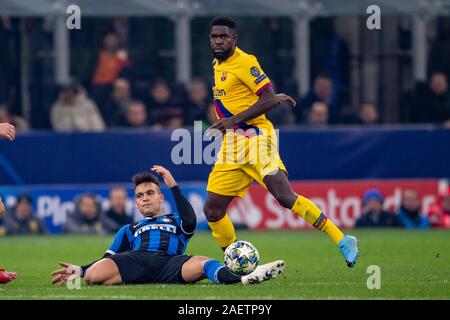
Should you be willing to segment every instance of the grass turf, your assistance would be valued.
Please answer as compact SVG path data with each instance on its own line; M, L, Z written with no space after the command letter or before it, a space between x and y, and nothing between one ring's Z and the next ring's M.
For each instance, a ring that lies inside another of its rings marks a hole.
M226 286L217 286L205 280L193 285L134 285L107 287L103 286L87 286L83 283L80 290L71 290L66 287L55 287L50 284L50 272L59 267L57 261L63 261L84 264L99 258L112 240L112 236L61 236L9 237L0 239L0 267L18 272L18 278L12 283L0 286L0 299L215 299L402 299L450 299L450 231L436 230L423 232L400 230L360 230L351 232L359 238L361 255L355 269L347 268L337 248L326 235L316 231L291 232L239 232L239 239L253 242L258 248L263 263L277 259L284 259L286 263L285 272L276 279L258 285L244 286L239 284ZM221 260L223 256L208 232L196 234L189 244L187 253L197 255L205 255ZM368 290L366 283L369 275L366 268L371 265L378 265L381 271L381 289Z

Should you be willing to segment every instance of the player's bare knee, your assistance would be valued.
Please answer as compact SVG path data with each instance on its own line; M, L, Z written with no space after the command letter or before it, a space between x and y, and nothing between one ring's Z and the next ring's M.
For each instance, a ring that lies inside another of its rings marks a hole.
M293 206L296 200L296 196L294 194L278 193L279 194L274 194L274 196L281 206L282 206L289 209Z
M196 256L193 258L196 258L195 262L202 266L203 268L203 265L208 261L212 259L210 257L202 256Z
M92 268L89 268L86 272L85 276L84 277L85 283L89 285L100 283L99 282L98 272L94 269L93 271Z
M85 275L84 280L87 285L91 285L94 284L93 279L90 275L89 277L87 273L86 276Z
M216 222L220 220L224 217L226 210L224 210L215 206L211 205L207 203L204 207L204 212L206 217L209 222Z

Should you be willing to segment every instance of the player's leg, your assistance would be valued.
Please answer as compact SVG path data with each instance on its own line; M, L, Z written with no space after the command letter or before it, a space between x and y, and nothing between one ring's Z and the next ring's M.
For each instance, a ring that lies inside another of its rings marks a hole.
M343 234L321 211L313 202L306 198L297 194L293 191L287 178L286 170L280 158L277 148L277 140L275 132L268 131L263 135L259 135L249 139L250 145L249 145L252 161L248 167L248 174L252 176L260 183L266 187L282 206L289 209L302 217L309 223L328 234L333 240L337 244L344 238Z
M227 214L227 210L229 205L235 196L241 197L245 194L253 180L242 168L242 165L232 164L215 164L208 178L207 190L208 194L204 208L204 212L212 232L212 234L219 246L223 249L236 240L236 235L233 224Z
M97 284L112 285L119 284L123 283L119 270L116 264L111 258L105 258L98 261L88 268L84 277L86 284Z
M231 272L220 262L211 258L202 256L193 256L183 264L181 271L183 280L190 284L203 279L206 277L214 283L217 284L232 284L236 283L251 284L258 283L272 279L282 272L284 267L284 261L277 261L259 266L251 274L244 276L237 275Z
M296 214L302 217L309 223L318 229L326 233L339 247L346 260L348 266L352 267L356 262L358 254L358 243L355 237L349 236L345 236L341 230L310 200L302 196L295 193L292 189L290 185L285 172L279 169L275 174L266 175L263 179L263 181L267 188L282 206L289 209Z
M211 258L203 256L193 256L183 264L181 268L181 275L183 279L186 283L194 283L203 279L206 277L203 270L203 266L206 261L211 260Z
M328 234L336 244L340 242L343 239L344 235L321 211L312 201L302 196L295 193L292 189L284 171L278 169L278 172L274 174L265 176L263 180L269 191L277 200L280 204L282 206L289 209L304 218L309 223Z
M220 247L224 249L230 244L236 241L236 235L235 230L230 218L227 214L227 210L229 205L234 197L232 196L226 196L218 194L212 192L208 192L207 199L204 206L204 212L211 230L213 236Z

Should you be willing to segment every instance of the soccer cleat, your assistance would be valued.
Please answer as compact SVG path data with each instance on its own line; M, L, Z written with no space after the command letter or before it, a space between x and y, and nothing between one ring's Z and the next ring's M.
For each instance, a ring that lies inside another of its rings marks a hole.
M359 242L356 237L348 235L345 235L343 239L339 242L338 246L341 253L344 257L346 261L348 267L353 267L356 263L357 259L359 255L359 251L358 246Z
M277 275L282 273L285 265L285 263L282 259L277 261L272 262L262 265L258 266L253 272L247 275L241 277L241 282L244 284L255 284L272 279L272 278L276 278Z
M6 270L2 269L0 269L0 284L5 284L10 282L16 279L17 274L14 272L7 272Z

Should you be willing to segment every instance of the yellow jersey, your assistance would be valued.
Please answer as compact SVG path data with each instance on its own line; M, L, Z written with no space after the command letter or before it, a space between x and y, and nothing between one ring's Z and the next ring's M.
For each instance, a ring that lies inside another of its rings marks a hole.
M270 80L263 71L255 56L248 54L236 47L232 55L220 64L216 58L213 62L214 73L213 80L213 93L215 110L218 118L230 117L247 109L258 101L258 95L266 88L271 85ZM244 123L236 125L234 129L241 129L246 130L252 128L259 134L260 129L267 130L273 130L273 125L263 114Z

